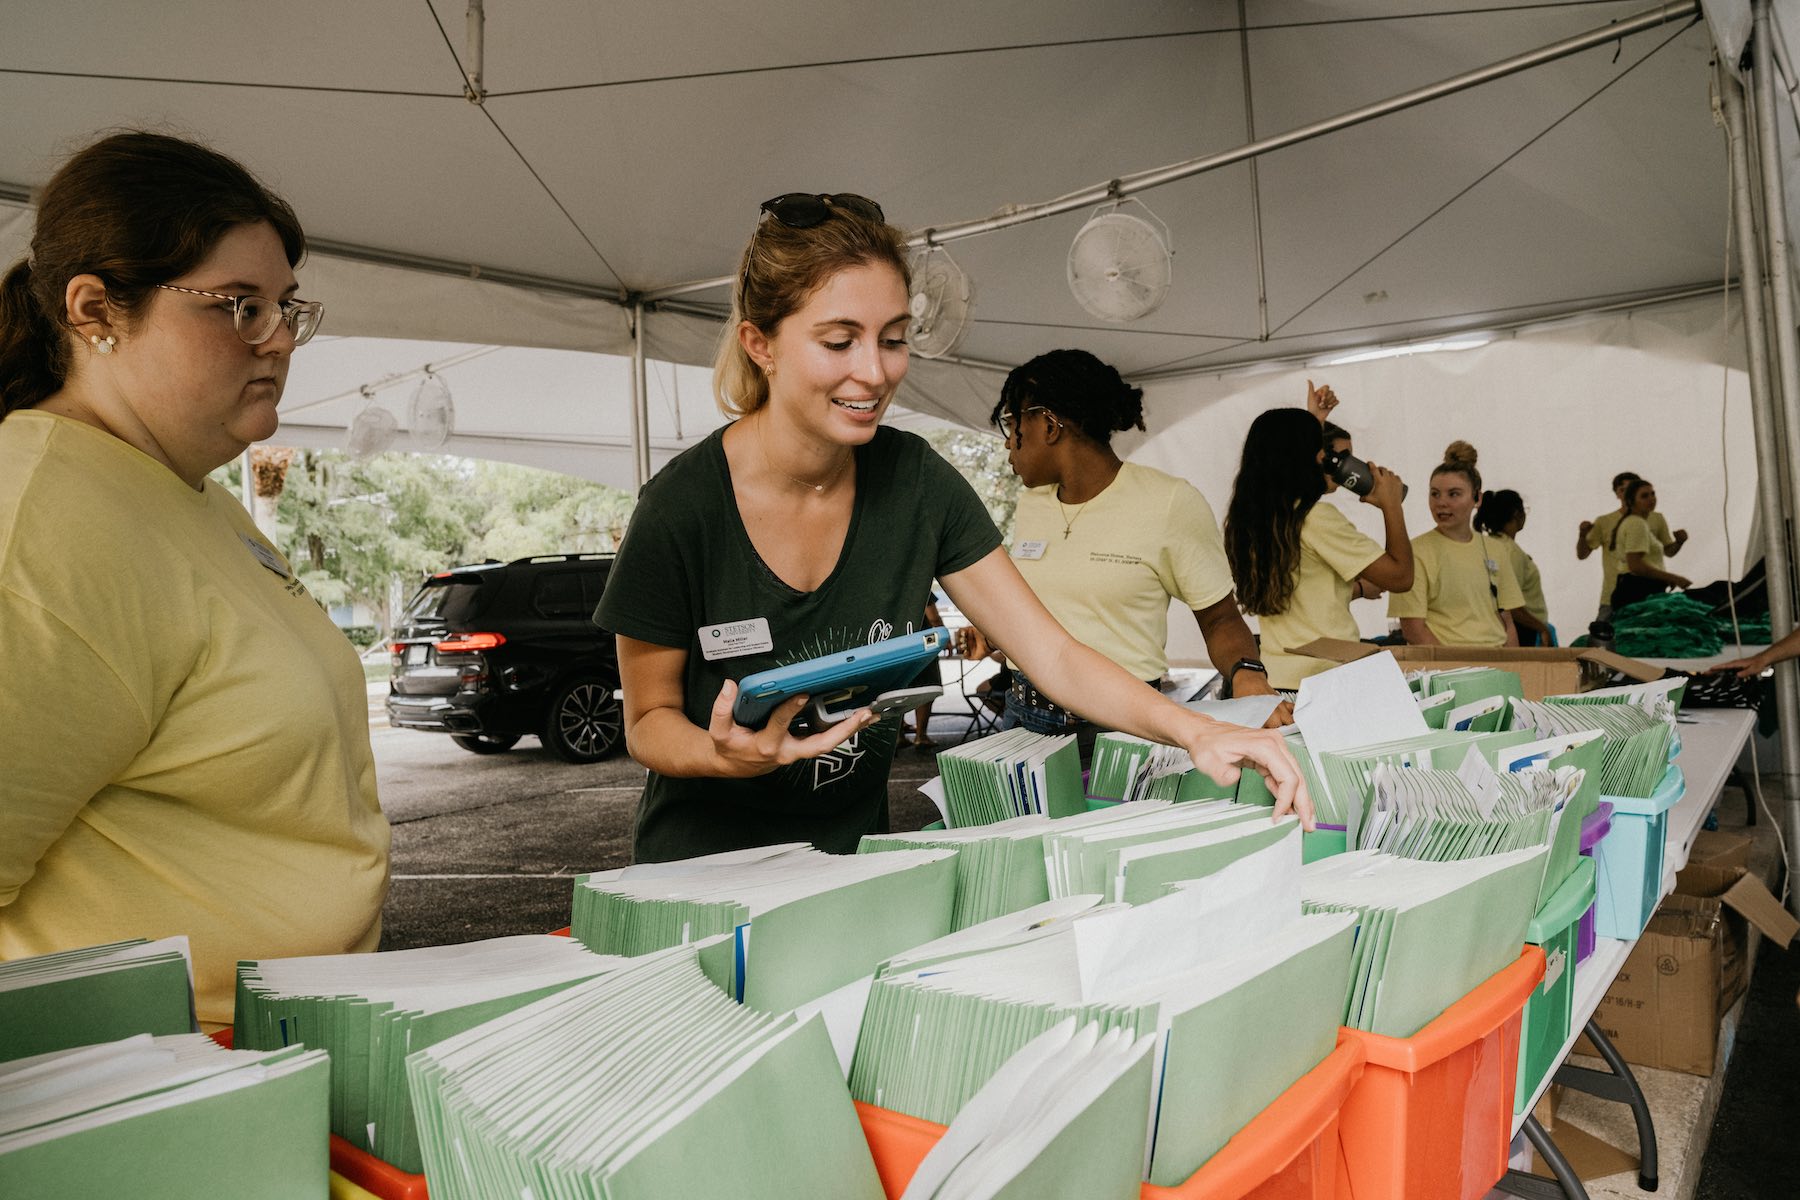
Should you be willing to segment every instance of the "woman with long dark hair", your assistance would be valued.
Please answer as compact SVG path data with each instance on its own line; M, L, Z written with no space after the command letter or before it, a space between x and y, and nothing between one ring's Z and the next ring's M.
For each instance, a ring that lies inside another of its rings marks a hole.
M1321 428L1321 416L1298 407L1265 411L1251 423L1224 524L1224 543L1241 605L1260 619L1262 656L1277 689L1295 690L1305 677L1330 668L1333 662L1296 653L1297 648L1322 637L1356 641L1359 629L1348 608L1360 580L1382 590L1405 591L1413 585L1413 559L1401 509L1403 486L1397 475L1371 464L1376 484L1362 501L1380 508L1384 516L1385 547L1360 533L1334 505L1317 503L1331 485L1323 471L1324 442L1335 427Z
M1513 489L1485 491L1474 519L1474 528L1489 538L1492 546L1510 562L1525 602L1511 613L1522 646L1548 647L1554 644L1540 572L1532 558L1517 542L1517 535L1525 526L1528 514L1523 498Z

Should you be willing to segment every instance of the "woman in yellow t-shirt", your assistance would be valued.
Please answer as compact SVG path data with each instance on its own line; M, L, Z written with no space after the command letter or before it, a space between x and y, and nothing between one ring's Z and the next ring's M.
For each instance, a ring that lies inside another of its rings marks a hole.
M0 691L0 960L131 938L189 937L197 1018L210 1027L231 1022L237 960L374 951L388 879L389 828L378 804L362 671L352 647L213 471L273 434L291 355L319 327L321 304L294 298L305 238L293 210L234 161L194 143L147 132L118 132L82 149L60 168L40 194L31 252L0 278L0 648L8 682Z
M1539 570L1532 558L1517 542L1517 535L1525 526L1528 513L1522 497L1515 490L1504 489L1485 492L1474 520L1474 529L1491 539L1510 564L1526 604L1511 613L1522 646L1554 646L1554 635L1548 621L1547 606Z
M1413 539L1415 578L1413 590L1390 596L1389 615L1399 619L1406 643L1415 645L1518 646L1518 635L1510 613L1525 603L1511 565L1492 538L1473 529L1472 520L1482 487L1474 447L1460 439L1445 449L1445 460L1432 473L1428 500L1435 528Z
M1627 485L1624 495L1625 516L1614 529L1609 540L1608 550L1614 560L1617 576L1612 595L1613 613L1631 604L1673 588L1682 589L1692 586L1689 578L1663 570L1666 545L1654 530L1653 521L1657 499L1653 483L1640 479ZM1681 531L1680 538L1685 541L1685 531Z
M1298 688L1302 679L1337 664L1294 651L1320 637L1354 641L1360 634L1348 606L1363 580L1377 589L1405 590L1413 585L1413 559L1401 509L1403 485L1393 473L1372 465L1376 483L1363 500L1383 511L1386 548L1360 533L1337 507L1318 500L1337 485L1323 474L1322 412L1288 408L1262 412L1250 426L1224 524L1225 547L1241 604L1261 620L1261 653L1273 686L1286 691ZM1326 425L1324 435L1345 439L1342 431Z

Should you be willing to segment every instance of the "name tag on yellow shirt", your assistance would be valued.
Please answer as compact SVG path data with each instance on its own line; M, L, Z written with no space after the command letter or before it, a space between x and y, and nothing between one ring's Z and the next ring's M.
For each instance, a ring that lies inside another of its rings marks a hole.
M240 534L240 538L259 563L285 580L289 578L290 574L278 555L267 546L246 534Z
M1012 553L1015 558L1027 560L1040 560L1047 550L1047 542L1042 540L1027 540L1017 543L1014 547Z

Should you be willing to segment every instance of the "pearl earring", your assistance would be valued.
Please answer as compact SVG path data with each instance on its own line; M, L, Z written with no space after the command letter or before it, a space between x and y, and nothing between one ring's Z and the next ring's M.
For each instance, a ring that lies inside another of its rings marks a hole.
M89 339L96 352L103 355L112 354L116 344L116 338L109 334L103 338L99 335L90 335Z

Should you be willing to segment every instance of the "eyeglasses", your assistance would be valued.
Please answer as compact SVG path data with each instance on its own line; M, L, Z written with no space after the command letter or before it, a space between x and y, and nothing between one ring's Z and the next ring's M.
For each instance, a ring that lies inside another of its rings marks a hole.
M787 193L763 202L759 211L773 216L785 226L802 229L815 227L830 219L837 210L866 220L885 223L885 216L879 204L863 196L848 193L832 194Z
M286 323L296 347L307 342L317 330L322 320L323 306L322 302L291 300L278 302L254 295L237 296L171 285L154 285L160 289L196 295L230 302L235 331L240 340L249 345L261 345L272 336L278 324Z
M1051 410L1044 406L1032 406L1024 409L1016 419L1010 412L1002 412L993 422L1004 441L1010 442L1015 434L1016 421L1021 421L1024 417L1036 412L1049 413L1051 422L1060 428L1062 423Z

